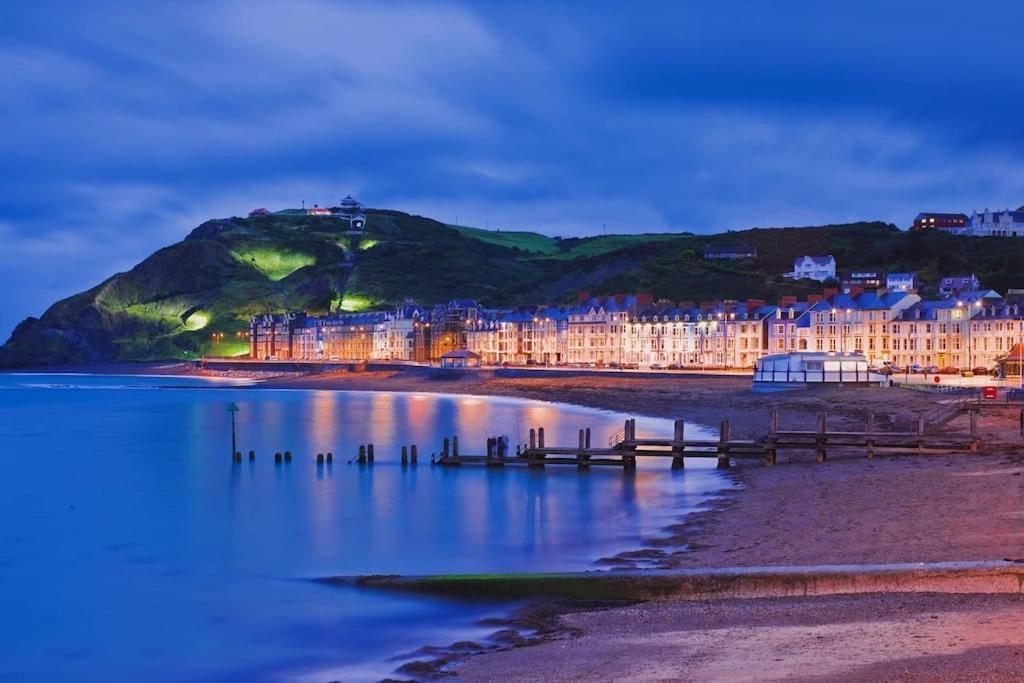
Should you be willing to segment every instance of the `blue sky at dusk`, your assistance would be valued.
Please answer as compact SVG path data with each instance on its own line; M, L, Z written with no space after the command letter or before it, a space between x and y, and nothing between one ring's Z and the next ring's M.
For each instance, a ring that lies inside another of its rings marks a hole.
M393 208L472 225L579 235L608 231L696 231L882 219L906 226L917 211L1016 207L1024 203L1024 57L1020 38L1024 6L1014 2L753 2L428 4L240 1L5 3L0 8L0 267L7 276L8 301L0 317L4 337L18 320L132 265L208 218L244 214L251 209L334 203L350 192L371 206Z

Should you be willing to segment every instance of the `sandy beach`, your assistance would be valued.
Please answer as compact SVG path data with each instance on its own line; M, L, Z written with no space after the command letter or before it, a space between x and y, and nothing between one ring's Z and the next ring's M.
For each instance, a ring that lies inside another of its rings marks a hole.
M1024 598L1014 595L871 594L806 598L664 602L565 611L553 617L556 638L534 645L461 658L453 670L468 680L965 680L1019 680L1024 673ZM634 567L633 557L643 557L643 566L702 568L1024 559L1024 463L1020 454L1019 408L986 411L979 419L979 433L989 446L977 455L880 457L872 461L853 453L817 464L809 454L784 457L775 468L752 462L729 471L742 486L655 538L639 540L639 552L605 560L613 566ZM485 372L435 380L422 372L341 373L266 378L259 387L328 390L377 390L502 395L558 401L643 415L686 419L711 425L729 419L734 434L752 436L766 432L770 408L780 409L782 425L805 426L815 412L828 411L830 425L861 428L871 410L880 429L910 428L921 414L947 398L931 393L884 388L816 388L768 395L751 393L748 378L720 376L643 379L617 376L504 378ZM966 431L966 417L948 424L946 431Z

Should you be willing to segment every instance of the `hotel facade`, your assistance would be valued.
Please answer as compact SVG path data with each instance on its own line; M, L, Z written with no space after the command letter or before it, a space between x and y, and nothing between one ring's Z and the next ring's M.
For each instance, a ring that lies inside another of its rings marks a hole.
M832 289L802 301L788 296L771 305L762 300L694 302L656 301L645 295L582 297L574 305L489 309L464 299L429 308L407 305L388 311L311 317L299 313L255 316L250 323L250 358L264 360L415 362L436 364L444 354L465 349L479 355L482 364L494 366L545 365L658 369L709 369L750 368L764 355L797 351L863 353L871 364L963 369L992 368L1017 345L1024 343L1024 316L1018 303L1008 301L992 290L971 290L946 299L924 300L913 291L863 290L852 286L844 294Z

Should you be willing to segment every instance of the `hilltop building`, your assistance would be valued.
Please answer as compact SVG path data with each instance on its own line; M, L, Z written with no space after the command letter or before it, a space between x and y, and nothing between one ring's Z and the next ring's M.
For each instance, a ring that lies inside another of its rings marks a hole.
M757 248L751 245L707 245L703 251L703 258L706 260L734 260L757 259Z
M946 213L922 212L916 216L911 227L912 230L938 229L959 234L967 230L968 220L967 214L961 213Z
M822 282L836 277L836 261L832 255L818 256L803 255L795 259L792 272L785 275L791 279L810 279Z
M990 236L1013 237L1024 236L1024 211L1017 211L1007 210L994 212L987 209L980 213L973 212L968 223L967 235L976 236Z

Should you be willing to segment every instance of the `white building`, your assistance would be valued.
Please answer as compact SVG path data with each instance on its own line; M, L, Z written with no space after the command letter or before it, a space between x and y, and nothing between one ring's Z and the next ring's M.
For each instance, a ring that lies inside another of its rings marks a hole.
M891 291L907 292L917 290L917 277L915 272L908 273L888 273L886 276L886 288Z
M1017 211L1007 210L994 212L986 209L981 213L973 212L968 223L967 235L976 236L983 236L1024 237L1024 211Z
M793 271L786 275L792 279L810 279L818 281L824 281L828 279L836 277L836 262L833 256L829 255L823 256L815 256L803 255L794 260Z

